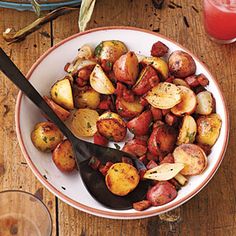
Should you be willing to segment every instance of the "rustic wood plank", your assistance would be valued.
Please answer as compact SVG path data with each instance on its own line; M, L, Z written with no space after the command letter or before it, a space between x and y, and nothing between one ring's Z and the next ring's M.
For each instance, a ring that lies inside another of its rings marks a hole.
M38 196L43 198L43 200L49 209L54 223L53 230L53 235L56 235L55 224L56 220L55 207L55 197L45 189L35 177L26 163L19 147L15 131L15 122L14 115L16 98L19 90L0 72L0 121L1 119L0 134L0 191L11 189L17 189L35 193L38 189ZM50 26L46 25L36 33L32 34L24 41L18 44L8 46L3 40L2 35L0 38L0 45L18 66L25 75L29 69L38 57L48 49L51 45L51 40L40 33L45 31L50 33ZM27 12L19 12L12 10L0 9L1 20L0 23L0 30L1 34L7 27L13 27L16 29L24 26L35 20L35 14Z
M235 116L231 116L231 131L229 147L221 167L209 185L190 201L179 208L178 219L176 222L169 222L158 217L153 217L148 219L129 221L115 220L111 220L95 217L72 208L59 200L59 227L60 235L158 235L236 235L235 219L235 188L234 183L236 179L235 175L233 171L236 167L236 163L233 160L236 149L235 145L236 133L235 135L236 123ZM94 14L88 28L113 25L125 25L138 27L153 30L162 34L176 41L186 47L199 57L209 68L216 77L224 93L229 106L230 113L233 114L236 109L234 98L236 84L234 80L236 63L236 49L235 44L229 45L218 45L208 39L204 32L202 21L202 8L200 0L183 1L185 0L165 1L162 11L155 9L150 1L146 0L134 1L114 1L99 0L96 5ZM77 22L78 14L74 12L53 22L53 28L54 44L69 36L78 32ZM179 6L174 6L172 2L176 3Z

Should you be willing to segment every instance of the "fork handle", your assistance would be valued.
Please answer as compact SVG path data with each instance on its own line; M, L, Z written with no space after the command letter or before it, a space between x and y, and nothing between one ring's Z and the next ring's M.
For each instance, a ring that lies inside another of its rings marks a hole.
M67 138L72 142L76 140L82 143L82 141L76 138L73 134L65 125L56 114L49 106L38 92L26 78L6 54L3 50L4 49L0 48L0 70L18 87L31 101L47 115L52 122L54 122Z

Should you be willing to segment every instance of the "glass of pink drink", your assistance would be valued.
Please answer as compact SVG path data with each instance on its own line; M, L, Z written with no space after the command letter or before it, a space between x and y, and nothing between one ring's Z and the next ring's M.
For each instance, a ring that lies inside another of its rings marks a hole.
M205 0L203 1L204 17L204 23L205 29L210 38L215 41L219 43L224 43L222 44L231 43L235 41L236 41L236 0Z

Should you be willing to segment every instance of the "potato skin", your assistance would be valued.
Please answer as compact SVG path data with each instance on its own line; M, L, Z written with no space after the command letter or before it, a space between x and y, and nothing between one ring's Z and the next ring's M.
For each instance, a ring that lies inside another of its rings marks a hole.
M100 102L100 94L96 91L90 87L88 86L87 86L80 88L76 86L75 88L74 86L74 96L75 106L78 108L87 108L96 109L98 106Z
M130 51L129 52L121 56L114 64L113 69L116 79L119 81L129 85L134 85L136 81L138 75L139 69L138 63L138 59L135 53Z
M175 50L170 56L168 60L169 72L176 77L183 78L192 75L196 72L196 66L195 62L191 56L187 53L183 51L179 50Z
M131 132L135 135L140 135L138 136L146 135L148 133L150 125L152 121L152 114L150 110L146 110L138 116L134 118L127 123L127 127L130 131Z
M196 113L202 115L208 115L212 113L215 107L215 101L211 93L212 92L207 91L203 91L199 93L198 93L196 97L197 100Z
M106 184L109 190L114 194L120 196L124 196L126 195L135 189L139 182L140 177L139 176L137 169L131 165L126 163L115 163L109 169L105 178Z
M124 122L118 114L111 112L106 112L100 116L98 121L97 122L97 129L100 134L105 137L109 140L117 142L119 142L123 140L125 138L127 130L125 122Z
M31 139L33 143L36 148L43 152L49 152L55 149L58 144L63 140L63 135L62 133L57 127L54 123L50 122L41 122L36 124L31 134Z
M219 136L222 122L220 117L218 114L214 113L208 116L202 116L197 119L197 134L196 138L197 142L201 143L202 144L208 145L212 147L215 143Z
M153 206L158 206L163 205L175 199L177 195L177 192L174 186L167 181L160 181L154 186L148 190L147 195L147 200L149 200Z
M124 54L128 51L126 45L122 42L118 40L109 40L107 41L103 41L99 44L96 47L94 53L97 58L102 61L103 60L105 60L113 64L116 60L117 60Z
M57 145L52 154L52 158L57 168L63 172L70 172L74 170L76 168L76 164L72 147L71 143L66 139Z
M141 104L139 99L137 99L133 102L127 102L122 98L117 98L116 101L116 109L119 115L123 117L123 118L127 118L129 119L133 118L137 116L142 112L143 108L144 108L142 104Z

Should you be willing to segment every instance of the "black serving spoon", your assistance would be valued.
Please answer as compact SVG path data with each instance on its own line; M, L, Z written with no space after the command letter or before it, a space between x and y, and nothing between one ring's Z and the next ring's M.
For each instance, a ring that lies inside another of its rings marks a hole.
M117 196L111 193L106 186L104 176L98 171L93 169L89 166L89 162L92 156L94 156L100 160L104 165L107 161L116 162L121 162L123 157L125 156L131 159L135 167L139 170L145 167L143 163L136 158L129 154L112 148L105 147L81 140L75 137L71 131L69 130L48 105L37 91L0 47L0 70L23 92L38 108L44 112L51 121L55 123L72 144L77 165L84 183L87 189L94 198L102 204L109 208L117 210L123 210L132 208L133 203L144 199L147 191L148 185L147 181L140 181L139 184L134 191L123 197Z

